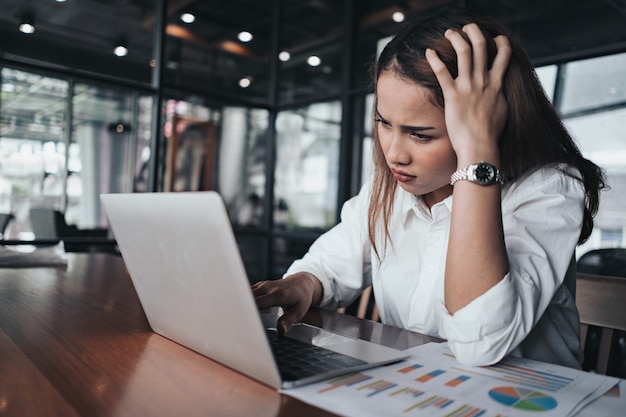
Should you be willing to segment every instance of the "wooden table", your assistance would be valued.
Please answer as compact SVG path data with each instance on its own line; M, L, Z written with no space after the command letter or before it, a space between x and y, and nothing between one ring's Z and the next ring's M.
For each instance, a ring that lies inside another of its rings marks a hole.
M0 269L0 416L64 416L127 416L131 417L148 416L255 416L328 416L332 414L278 393L274 390L152 332L150 328L121 258L107 254L76 254L68 254L68 269L48 268ZM348 335L403 349L433 340L426 336L337 313L317 310L309 313L305 321Z

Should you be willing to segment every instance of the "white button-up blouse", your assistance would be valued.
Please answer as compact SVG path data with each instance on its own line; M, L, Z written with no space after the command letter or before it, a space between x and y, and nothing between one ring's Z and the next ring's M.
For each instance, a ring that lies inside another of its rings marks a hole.
M367 219L370 185L365 185L359 194L345 203L341 213L341 222L317 239L303 258L294 262L284 276L302 271L310 272L320 280L324 291L320 307L333 308L348 305L371 283L383 323L446 339L450 348L462 364L481 365L495 363L508 354L579 368L582 358L579 341L579 320L574 298L575 280L574 252L581 229L584 205L584 189L578 180L561 172L557 166L549 166L537 170L502 188L502 212L506 247L510 268L504 279L453 315L449 314L443 302L444 273L453 197L449 197L429 209L422 200L398 187L389 228L391 240L385 244L382 231L377 234L378 257L369 241Z

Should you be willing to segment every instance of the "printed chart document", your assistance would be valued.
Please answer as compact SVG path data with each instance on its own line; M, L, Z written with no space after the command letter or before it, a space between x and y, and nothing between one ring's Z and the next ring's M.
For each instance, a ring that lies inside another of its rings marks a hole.
M527 417L531 416L560 417L574 415L590 403L607 393L621 398L626 392L620 392L620 379L601 375L586 373L569 368L521 358L508 357L496 365L485 367L462 366L458 363L445 343L430 343L406 350L412 357L402 362L340 377L298 388L280 391L285 394L338 414L348 416L419 416L442 417Z

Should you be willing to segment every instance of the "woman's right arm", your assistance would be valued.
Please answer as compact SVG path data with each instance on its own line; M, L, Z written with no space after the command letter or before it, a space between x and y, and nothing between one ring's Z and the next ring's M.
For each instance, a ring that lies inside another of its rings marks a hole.
M311 246L304 257L293 262L282 279L259 282L252 287L257 304L260 309L278 306L282 307L285 314L279 321L279 326L283 325L285 331L292 324L299 321L312 305L331 309L347 305L363 291L371 282L369 263L370 247L367 231L367 208L369 200L369 186L362 189L360 194L345 203L341 213L341 222L318 238Z

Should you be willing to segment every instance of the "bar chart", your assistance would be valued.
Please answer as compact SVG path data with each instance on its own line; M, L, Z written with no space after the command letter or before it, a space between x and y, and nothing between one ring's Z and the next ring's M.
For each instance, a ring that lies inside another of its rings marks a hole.
M574 414L585 404L610 390L616 383L614 378L585 373L569 368L513 357L508 358L495 365L481 367L461 366L446 346L441 344L429 344L410 349L411 358L403 362L347 375L288 391L287 394L346 416L417 416L440 417L527 417L531 415L545 417L560 417ZM608 395L621 395L618 389Z

